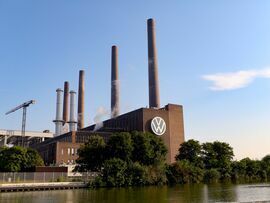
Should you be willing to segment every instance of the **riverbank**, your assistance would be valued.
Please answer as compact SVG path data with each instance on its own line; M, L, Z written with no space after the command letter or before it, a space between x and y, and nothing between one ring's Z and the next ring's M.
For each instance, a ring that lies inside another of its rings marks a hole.
M83 182L45 182L40 183L16 183L0 184L0 192L12 192L27 191L31 191L50 190L58 190L73 189L86 188L87 186L87 184Z
M184 184L186 185L164 186L134 187L118 188L81 189L75 190L59 190L26 192L4 193L0 193L0 203L19 203L54 202L83 202L100 203L98 202L107 203L124 203L128 202L139 203L144 202L167 203L173 203L200 202L204 203L219 202L270 202L270 187L264 187L266 186L270 186L269 184L242 184L238 185L232 184Z

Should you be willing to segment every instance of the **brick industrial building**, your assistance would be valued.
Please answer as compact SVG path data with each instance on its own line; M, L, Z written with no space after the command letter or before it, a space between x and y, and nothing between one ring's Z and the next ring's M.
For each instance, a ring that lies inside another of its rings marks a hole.
M64 164L74 164L78 157L77 152L78 148L86 142L92 134L98 134L108 141L109 136L116 132L130 132L134 131L149 132L161 137L165 144L168 150L167 158L167 162L171 163L175 161L175 156L178 152L180 144L184 142L184 132L183 109L181 105L169 104L162 108L160 108L159 88L158 77L157 57L155 41L155 26L153 18L147 21L148 39L148 67L149 89L149 108L142 108L120 115L119 94L118 63L118 53L116 45L112 47L111 97L111 119L102 122L102 127L97 129L97 125L93 125L88 127L84 127L84 71L80 71L79 83L78 102L77 123L75 117L75 106L74 104L75 92L70 90L70 97L68 97L69 85L65 81L64 96L64 107L62 113L62 90L57 88L57 103L55 124L56 128L55 137L35 145L34 147L38 150L47 165L53 164L57 165ZM68 122L70 132L64 133L60 131ZM68 109L68 103L70 103L70 108ZM68 120L68 111L70 112ZM76 132L76 124L78 123Z

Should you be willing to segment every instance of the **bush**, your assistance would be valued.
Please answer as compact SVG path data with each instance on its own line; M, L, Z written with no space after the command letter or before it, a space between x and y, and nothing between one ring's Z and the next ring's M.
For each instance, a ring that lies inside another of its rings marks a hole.
M97 176L96 178L95 176L95 179L89 182L88 186L92 188L101 187L105 187L106 185L106 183L104 182L102 177L101 176Z
M146 179L147 175L146 172L146 167L141 165L140 163L136 162L129 164L129 165L127 169L126 178L126 185L130 185L141 186L146 184Z
M103 138L97 135L92 135L89 139L87 143L78 150L79 157L76 161L77 165L75 169L75 171L81 171L81 172L90 170L91 171L100 171L105 159L105 142Z
M127 168L127 163L124 161L118 158L111 158L113 159L106 160L104 164L104 168L102 172L103 177L103 181L105 182L107 186L112 187L117 187L124 186L126 182L125 179L125 175Z
M197 167L192 164L189 161L185 160L181 160L183 161L178 161L170 166L169 167L167 173L168 180L170 184L177 184L194 183L198 183L202 181L203 179L204 172L203 171L200 167Z
M165 162L160 162L153 165L147 166L146 167L146 184L149 185L162 185L167 183L166 171L166 167Z
M24 148L19 146L15 146L10 148L5 147L1 147L0 150L0 171L5 172L14 172L27 171L31 169L35 166L43 166L44 164L42 159L36 150L28 148Z
M209 183L216 183L218 182L220 178L220 174L218 170L216 169L208 169L210 170L206 170L204 174L204 182Z

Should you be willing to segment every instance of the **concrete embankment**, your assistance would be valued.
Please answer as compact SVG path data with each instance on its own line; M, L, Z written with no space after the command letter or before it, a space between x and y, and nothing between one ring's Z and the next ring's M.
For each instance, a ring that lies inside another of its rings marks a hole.
M16 183L0 184L0 192L8 192L27 191L31 191L50 190L56 190L73 189L86 188L87 186L87 184L83 182L49 182L45 183Z

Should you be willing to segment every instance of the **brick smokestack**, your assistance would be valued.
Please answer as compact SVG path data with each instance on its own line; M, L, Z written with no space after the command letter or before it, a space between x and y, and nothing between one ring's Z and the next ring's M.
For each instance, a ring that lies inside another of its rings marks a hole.
M78 115L77 115L78 117L77 122L78 122L77 126L77 130L79 130L83 128L84 128L84 75L85 75L83 70L80 70L79 75L79 80L78 97Z
M65 81L64 86L64 94L63 109L63 119L64 123L63 124L67 123L69 119L68 117L69 115L69 82Z
M148 42L148 68L149 88L149 107L152 108L159 108L160 106L159 84L158 77L158 72L157 57L157 53L155 39L155 23L153 19L148 19L147 22Z
M118 70L118 50L117 46L112 46L111 55L111 117L113 118L118 116L119 114L119 87Z

